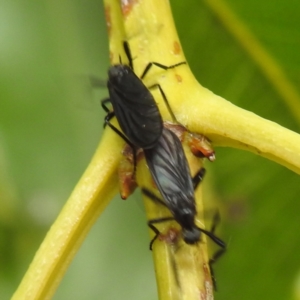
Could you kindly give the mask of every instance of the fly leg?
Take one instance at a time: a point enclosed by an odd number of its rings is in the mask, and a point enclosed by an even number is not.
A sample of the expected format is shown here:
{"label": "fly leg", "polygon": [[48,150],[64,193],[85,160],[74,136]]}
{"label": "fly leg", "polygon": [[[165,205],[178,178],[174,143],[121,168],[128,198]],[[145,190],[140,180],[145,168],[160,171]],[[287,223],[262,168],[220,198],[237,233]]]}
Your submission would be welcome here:
{"label": "fly leg", "polygon": [[151,62],[149,63],[148,63],[140,78],[143,79],[144,79],[144,78],[151,68],[151,67],[155,65],[156,66],[164,70],[167,70],[172,69],[176,67],[181,65],[186,64],[186,62],[182,62],[169,66],[164,65],[156,62]]}
{"label": "fly leg", "polygon": [[194,188],[195,191],[196,189],[200,183],[203,179],[206,172],[206,169],[205,168],[201,168],[195,175],[192,179],[193,184]]}
{"label": "fly leg", "polygon": [[158,88],[162,96],[166,106],[169,112],[174,123],[178,123],[178,122],[172,110],[170,105],[164,92],[160,85],[161,84],[155,84],[147,88],[150,90],[151,89]]}
{"label": "fly leg", "polygon": [[118,135],[132,148],[133,152],[133,161],[134,165],[133,178],[135,177],[137,162],[137,150],[136,148],[130,141],[120,130],[110,123],[110,121],[115,115],[116,114],[112,111],[110,111],[106,104],[110,102],[110,99],[108,98],[101,101],[101,105],[104,111],[108,113],[107,114],[105,117],[104,122],[104,127],[105,129],[106,125],[108,126]]}
{"label": "fly leg", "polygon": [[[215,291],[217,291],[217,287],[215,274],[213,268],[213,264],[215,264],[220,257],[226,252],[226,245],[222,240],[223,244],[217,244],[222,248],[218,250],[217,250],[210,259],[208,264],[210,269],[211,276],[213,285]],[[217,226],[220,222],[220,215],[218,211],[217,211],[214,216],[213,222],[212,223],[211,232],[213,235]]]}
{"label": "fly leg", "polygon": [[160,231],[152,224],[155,224],[170,221],[175,219],[172,217],[166,217],[164,218],[160,218],[149,220],[147,223],[150,228],[154,231],[155,235],[151,241],[149,247],[150,250],[152,250],[152,247],[154,242],[158,237],[160,235]]}

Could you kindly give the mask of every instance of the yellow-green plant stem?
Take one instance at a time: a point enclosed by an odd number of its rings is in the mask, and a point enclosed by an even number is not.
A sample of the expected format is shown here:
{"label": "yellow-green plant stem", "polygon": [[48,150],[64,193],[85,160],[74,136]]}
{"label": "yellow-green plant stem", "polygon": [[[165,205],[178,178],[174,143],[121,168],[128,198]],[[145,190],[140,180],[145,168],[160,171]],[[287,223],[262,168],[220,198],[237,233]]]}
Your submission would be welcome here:
{"label": "yellow-green plant stem", "polygon": [[[203,133],[212,140],[215,145],[233,147],[250,151],[263,156],[287,167],[300,174],[300,136],[296,133],[283,127],[236,106],[201,86],[193,76],[188,66],[181,66],[174,71],[162,72],[160,68],[153,67],[146,79],[147,86],[159,82],[163,87],[172,108],[179,122],[188,127],[190,131]],[[166,1],[144,0],[136,2],[131,11],[124,19],[125,34],[134,54],[134,65],[136,73],[141,74],[148,62],[155,61],[170,65],[185,60],[183,52],[174,50],[174,43],[179,42],[172,18],[168,3]],[[160,110],[164,117],[170,119],[165,106],[158,92],[152,92],[159,103]],[[105,1],[105,5],[118,5],[117,1]],[[119,52],[123,51],[120,47]]]}
{"label": "yellow-green plant stem", "polygon": [[[273,160],[300,174],[300,136],[295,133],[267,120],[261,118],[254,114],[237,107],[201,86],[195,79],[186,64],[166,72],[154,67],[147,76],[146,84],[160,83],[179,122],[187,126],[189,130],[196,132],[203,133],[211,139],[215,145],[235,147],[251,151]],[[108,128],[103,136],[100,144],[89,166],[77,185],[61,213],[49,231],[15,294],[12,299],[16,300],[23,299],[38,300],[50,299],[61,279],[67,267],[93,223],[116,192],[117,180],[116,171],[120,158],[123,142]],[[105,5],[110,34],[110,46],[111,62],[118,63],[120,54],[125,62],[122,44],[124,38],[128,41],[134,57],[134,66],[137,74],[141,74],[148,62],[155,61],[167,65],[171,65],[185,60],[175,29],[168,1],[164,0],[137,0],[123,1],[123,15],[121,11],[119,0],[105,0]],[[158,272],[159,292],[161,299],[171,299],[168,295],[169,288],[174,284],[174,280],[168,280],[169,275],[174,273],[170,264],[162,265],[162,262],[170,261],[170,254],[180,266],[181,259],[170,247],[158,242],[153,251],[155,265],[161,267]],[[160,94],[155,90],[153,94],[165,119],[170,119]],[[179,299],[194,299],[188,295],[188,291],[178,295]],[[147,208],[147,215],[160,213]],[[207,289],[206,299],[212,299],[212,295]],[[201,203],[198,196],[197,205],[201,208]],[[191,256],[199,258],[193,252]]]}
{"label": "yellow-green plant stem", "polygon": [[[119,55],[123,53],[122,43],[125,39],[130,42],[130,46],[134,59],[134,69],[137,74],[141,74],[149,61],[161,61],[161,58],[148,58],[146,54],[148,50],[148,38],[153,40],[158,32],[164,34],[165,40],[168,39],[168,47],[166,44],[159,46],[161,40],[159,39],[155,49],[156,53],[163,56],[163,64],[170,65],[185,60],[181,51],[177,54],[170,55],[170,47],[174,46],[174,52],[176,52],[175,45],[179,44],[172,18],[171,12],[167,2],[161,3],[157,3],[149,1],[145,1],[134,3],[136,1],[128,2],[128,7],[123,6],[123,15],[120,15],[119,1],[105,1],[106,16],[109,21],[110,51],[112,63],[118,63],[119,59]],[[198,299],[201,295],[203,299],[212,299],[212,284],[208,268],[208,257],[205,236],[200,243],[193,247],[188,247],[182,243],[174,248],[174,246],[167,243],[156,241],[153,246],[153,256],[156,273],[156,278],[158,289],[159,299],[167,300],[182,299]],[[171,214],[166,209],[155,204],[148,199],[144,199],[146,210],[148,220],[165,217]],[[144,162],[139,165],[137,176],[139,185],[144,187],[151,186],[151,179]],[[140,42],[138,38],[129,39],[131,35],[139,37],[141,33],[140,31],[149,33],[149,37],[145,36],[142,44],[135,45],[135,41]],[[163,27],[161,23],[155,23],[155,19],[159,16],[165,16],[167,21]],[[167,222],[160,229],[164,234],[173,223]],[[202,199],[198,197],[197,206],[199,210],[199,218],[201,218]],[[192,169],[193,173],[197,172],[194,168],[199,167],[199,161],[191,158],[193,160]],[[139,14],[141,17],[142,29],[136,26],[135,20],[139,18]],[[119,32],[123,32],[124,29],[126,38],[120,40]],[[136,54],[136,46],[145,54],[143,55]],[[151,69],[150,78],[158,71],[162,71],[154,69],[154,73]],[[117,19],[116,16],[120,16],[124,24]],[[126,61],[122,55],[122,61]],[[147,84],[151,85],[150,79]],[[199,224],[202,228],[204,224]],[[160,15],[156,14],[160,11]]]}
{"label": "yellow-green plant stem", "polygon": [[[51,298],[67,268],[80,246],[91,227],[100,214],[117,191],[117,185],[116,170],[120,156],[120,148],[123,143],[110,132],[106,132],[89,166],[78,183],[63,209],[48,233],[36,254],[27,272],[12,299],[43,300]],[[106,147],[107,142],[111,147]]]}

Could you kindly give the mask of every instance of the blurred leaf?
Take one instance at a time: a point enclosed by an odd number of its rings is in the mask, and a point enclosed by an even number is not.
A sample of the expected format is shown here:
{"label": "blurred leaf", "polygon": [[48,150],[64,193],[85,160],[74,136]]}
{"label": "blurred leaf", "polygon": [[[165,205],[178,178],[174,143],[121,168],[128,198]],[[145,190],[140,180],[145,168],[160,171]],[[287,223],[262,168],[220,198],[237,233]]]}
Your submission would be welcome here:
{"label": "blurred leaf", "polygon": [[[103,116],[99,102],[105,95],[105,91],[92,92],[87,86],[86,75],[93,75],[105,78],[108,65],[108,47],[102,3],[98,1],[80,2],[63,1],[32,3],[3,1],[0,13],[0,127],[9,181],[11,185],[6,193],[15,195],[16,215],[8,228],[0,213],[1,237],[0,241],[1,299],[7,299],[15,290],[43,237],[88,163],[100,138]],[[222,236],[229,242],[228,251],[215,266],[219,290],[215,299],[291,299],[299,272],[298,256],[300,243],[298,212],[300,208],[297,199],[300,189],[298,176],[287,169],[252,154],[232,149],[217,148],[217,161],[208,167],[212,193],[208,192],[208,200],[221,206],[223,214]],[[155,299],[156,294],[146,222],[137,192],[137,201],[130,199],[125,203],[116,199],[99,220],[69,269],[54,299],[117,299]],[[276,90],[233,36],[204,2],[194,0],[186,1],[172,0],[172,6],[175,20],[187,59],[200,83],[237,105],[298,132],[299,124]],[[299,21],[300,3],[291,0],[281,1],[230,0],[226,2],[251,31],[265,49],[277,62],[295,87],[299,86],[300,63],[300,25]],[[0,211],[8,204],[1,196]]]}
{"label": "blurred leaf", "polygon": [[[299,258],[300,238],[298,231],[299,221],[296,214],[300,208],[298,196],[300,192],[299,177],[285,168],[251,154],[231,149],[218,148],[216,152],[217,160],[209,169],[214,173],[213,182],[213,189],[224,212],[222,236],[226,236],[229,243],[228,252],[220,260],[216,268],[219,290],[215,299],[292,299],[294,285],[299,272],[300,262]],[[242,107],[295,131],[299,131],[299,120],[295,120],[291,112],[282,98],[277,94],[276,89],[262,74],[258,67],[244,50],[239,43],[204,2],[190,1],[183,2],[173,1],[172,6],[180,37],[189,63],[200,83],[216,93]],[[277,62],[292,84],[297,87],[299,83],[300,40],[299,36],[300,24],[298,20],[300,4],[294,1],[232,1],[225,1],[237,16],[251,31],[265,49]]]}

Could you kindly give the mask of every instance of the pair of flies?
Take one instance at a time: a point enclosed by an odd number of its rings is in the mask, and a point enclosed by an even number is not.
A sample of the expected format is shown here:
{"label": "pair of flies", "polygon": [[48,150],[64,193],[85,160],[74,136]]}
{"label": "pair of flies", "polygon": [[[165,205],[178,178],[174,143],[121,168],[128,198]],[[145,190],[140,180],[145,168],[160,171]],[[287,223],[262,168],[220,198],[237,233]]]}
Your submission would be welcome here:
{"label": "pair of flies", "polygon": [[[105,124],[121,136],[132,149],[134,169],[133,177],[136,169],[138,149],[142,149],[152,176],[156,185],[162,196],[163,200],[148,190],[143,188],[142,192],[148,197],[166,207],[170,210],[173,216],[169,217],[153,219],[148,221],[148,226],[154,231],[155,235],[150,244],[150,249],[160,233],[155,224],[172,220],[178,221],[182,229],[182,237],[187,244],[194,244],[200,241],[201,232],[205,234],[221,247],[221,251],[217,252],[209,262],[210,266],[224,251],[226,247],[225,243],[214,234],[215,224],[210,231],[200,228],[194,222],[197,214],[194,191],[202,180],[206,170],[202,167],[192,179],[190,175],[190,169],[180,141],[171,125],[165,126],[156,103],[149,89],[158,88],[174,122],[176,120],[163,90],[158,83],[147,88],[142,81],[153,66],[166,70],[172,69],[187,63],[181,62],[170,66],[166,66],[156,62],[150,62],[146,67],[140,78],[133,72],[133,61],[128,43],[124,41],[124,49],[130,65],[120,63],[109,68],[107,85],[109,92],[109,98],[102,101],[102,107],[106,111]],[[201,147],[196,151],[198,156],[214,160],[213,151],[206,151],[208,147],[202,147],[203,143],[198,141]],[[122,131],[112,125],[110,121],[115,115]],[[113,107],[113,112],[106,105],[110,102]]]}

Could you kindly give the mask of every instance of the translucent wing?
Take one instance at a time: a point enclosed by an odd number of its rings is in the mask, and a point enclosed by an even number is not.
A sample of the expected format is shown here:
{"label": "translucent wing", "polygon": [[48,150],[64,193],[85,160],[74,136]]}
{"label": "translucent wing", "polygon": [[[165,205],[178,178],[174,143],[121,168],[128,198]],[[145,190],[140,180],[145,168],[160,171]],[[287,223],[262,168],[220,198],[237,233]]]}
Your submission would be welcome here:
{"label": "translucent wing", "polygon": [[196,212],[193,185],[189,167],[181,144],[177,136],[168,129],[164,128],[161,137],[155,147],[145,150],[144,151],[147,163],[153,178],[162,196],[165,203],[173,214],[175,219],[184,227],[194,227],[194,219]]}

